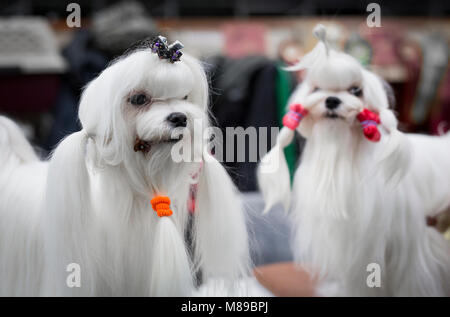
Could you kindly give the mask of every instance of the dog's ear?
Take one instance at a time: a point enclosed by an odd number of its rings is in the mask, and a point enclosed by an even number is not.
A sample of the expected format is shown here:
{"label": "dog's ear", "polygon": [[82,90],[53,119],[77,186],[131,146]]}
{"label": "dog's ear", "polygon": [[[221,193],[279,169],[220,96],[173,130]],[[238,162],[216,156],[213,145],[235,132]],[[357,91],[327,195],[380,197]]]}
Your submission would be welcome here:
{"label": "dog's ear", "polygon": [[389,109],[389,101],[384,80],[370,71],[364,69],[362,70],[363,80],[363,97],[365,101],[368,106],[369,110],[374,110],[378,112],[382,109]]}
{"label": "dog's ear", "polygon": [[[303,105],[307,110],[308,108],[306,101],[309,94],[312,89],[311,85],[308,81],[304,80],[303,82],[298,85],[292,93],[288,100],[287,105],[295,104],[297,103]],[[296,131],[299,132],[302,137],[307,138],[311,135],[314,123],[310,116],[307,116],[302,119],[301,124],[297,127]],[[286,113],[287,111],[290,109],[286,109]]]}
{"label": "dog's ear", "polygon": [[[285,126],[284,126],[277,137],[276,143],[272,149],[262,158],[258,166],[257,172],[257,176],[259,187],[265,202],[265,207],[262,213],[266,213],[276,204],[280,202],[286,212],[290,206],[291,192],[290,175],[285,155],[284,150],[292,141],[296,132]],[[304,81],[294,91],[288,101],[287,105],[299,104],[304,106],[307,95],[311,88],[308,82]],[[301,118],[301,123],[295,128],[303,137],[308,138],[312,132],[313,122],[309,115]]]}
{"label": "dog's ear", "polygon": [[83,270],[83,294],[93,294],[90,272],[93,272],[93,254],[88,254],[88,242],[93,241],[91,227],[94,220],[92,215],[89,174],[86,166],[85,157],[87,138],[87,133],[83,130],[66,137],[56,148],[49,163],[44,205],[43,212],[46,229],[44,237],[48,262],[45,267],[48,284],[44,286],[46,295],[64,294],[75,295],[82,288],[68,288],[66,284],[67,273],[66,268],[70,263],[77,263]]}
{"label": "dog's ear", "polygon": [[411,153],[409,141],[405,134],[401,132],[397,129],[398,122],[392,110],[388,109],[382,109],[380,112],[380,120],[388,135],[388,139],[383,152],[379,159],[379,163],[383,168],[387,182],[393,182],[394,184],[401,180],[410,167],[411,159]]}
{"label": "dog's ear", "polygon": [[113,81],[118,77],[114,74],[114,70],[111,67],[106,69],[86,86],[81,97],[79,109],[79,118],[84,129],[95,142],[95,148],[103,162],[112,165],[118,165],[123,159],[124,153],[126,152],[125,147],[133,142],[132,137],[128,133],[124,117],[124,113],[122,105],[123,101],[122,97],[114,92],[117,90],[112,87]]}
{"label": "dog's ear", "polygon": [[382,139],[387,138],[387,141],[383,142],[384,149],[379,160],[378,165],[382,166],[385,175],[388,182],[392,181],[397,183],[405,174],[410,167],[411,156],[409,142],[406,136],[398,130],[398,121],[394,113],[390,108],[390,102],[392,105],[392,100],[390,101],[386,89],[389,89],[387,85],[383,84],[383,80],[371,72],[364,70],[363,75],[364,83],[363,92],[366,103],[379,113],[380,117],[381,125],[384,129],[385,133],[383,134]]}
{"label": "dog's ear", "polygon": [[248,274],[249,268],[249,261],[248,240],[243,207],[237,190],[223,166],[211,155],[204,153],[204,160],[197,187],[195,214],[195,241],[197,261],[206,278],[213,277],[221,277],[229,281],[233,281],[242,276]]}

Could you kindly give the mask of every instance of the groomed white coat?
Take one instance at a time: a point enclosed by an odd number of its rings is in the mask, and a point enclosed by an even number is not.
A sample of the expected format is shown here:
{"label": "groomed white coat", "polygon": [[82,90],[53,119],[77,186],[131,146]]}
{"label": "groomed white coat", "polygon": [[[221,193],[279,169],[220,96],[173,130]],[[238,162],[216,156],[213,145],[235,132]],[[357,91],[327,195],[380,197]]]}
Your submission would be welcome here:
{"label": "groomed white coat", "polygon": [[[292,140],[294,133],[286,127],[282,129],[275,147],[267,154],[259,168],[259,184],[266,201],[266,210],[278,202],[289,208],[295,230],[293,246],[296,262],[308,268],[319,279],[317,294],[336,296],[450,296],[450,245],[438,231],[426,225],[426,216],[433,216],[450,208],[450,134],[439,137],[400,133],[397,129],[397,121],[393,112],[388,106],[388,98],[381,80],[373,73],[365,69],[351,56],[329,49],[325,40],[325,28],[319,25],[314,32],[321,42],[292,69],[305,69],[306,77],[290,98],[290,103],[300,103],[310,112],[300,123],[297,130],[307,140],[295,176],[291,192],[289,174],[282,149]],[[381,115],[381,140],[377,143],[371,142],[364,137],[357,115],[364,107]],[[339,98],[340,105],[331,110],[325,106],[327,97]],[[373,267],[380,267],[380,287],[373,287]]]}
{"label": "groomed white coat", "polygon": [[[202,66],[193,58],[184,54],[180,62],[172,63],[160,59],[148,49],[141,49],[120,59],[107,68],[85,88],[81,98],[79,113],[82,130],[67,136],[56,148],[48,162],[40,161],[27,141],[14,123],[5,117],[0,118],[0,295],[51,296],[95,295],[186,296],[192,294],[197,269],[201,268],[203,279],[220,278],[230,286],[248,270],[248,247],[244,213],[235,188],[223,167],[201,146],[193,144],[203,162],[175,162],[171,156],[173,130],[166,118],[173,112],[181,112],[187,116],[187,130],[193,138],[194,123],[202,122],[207,127],[208,84]],[[192,234],[195,248],[190,257],[184,240],[188,218],[189,185],[197,181],[198,187]],[[159,218],[152,209],[150,202],[154,195],[165,195],[171,198],[172,216]],[[69,287],[66,280],[72,271],[65,271],[70,263],[77,263],[81,269],[81,287]],[[137,137],[152,144],[149,153],[134,152],[133,146]],[[145,95],[152,101],[142,107],[130,104],[130,97],[138,93]],[[196,180],[191,176],[199,171],[200,175]],[[191,138],[183,138],[180,142],[187,142]]]}

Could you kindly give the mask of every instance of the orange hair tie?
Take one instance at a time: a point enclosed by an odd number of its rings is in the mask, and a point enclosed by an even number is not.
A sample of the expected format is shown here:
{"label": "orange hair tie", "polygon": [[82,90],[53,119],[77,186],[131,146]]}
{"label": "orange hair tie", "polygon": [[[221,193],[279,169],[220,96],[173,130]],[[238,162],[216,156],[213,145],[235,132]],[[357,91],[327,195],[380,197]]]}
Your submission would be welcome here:
{"label": "orange hair tie", "polygon": [[151,201],[152,207],[159,217],[170,216],[174,213],[172,211],[170,208],[170,198],[166,196],[155,196]]}

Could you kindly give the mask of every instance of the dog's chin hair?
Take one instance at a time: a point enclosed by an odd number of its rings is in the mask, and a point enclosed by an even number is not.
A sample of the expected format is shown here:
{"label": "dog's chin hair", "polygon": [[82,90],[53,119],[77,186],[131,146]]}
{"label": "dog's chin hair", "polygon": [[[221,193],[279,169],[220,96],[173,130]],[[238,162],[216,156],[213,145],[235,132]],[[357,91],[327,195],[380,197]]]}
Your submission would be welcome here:
{"label": "dog's chin hair", "polygon": [[195,172],[196,166],[198,169],[198,163],[192,162],[177,162],[172,159],[171,154],[173,143],[167,143],[165,144],[157,144],[154,149],[150,150],[148,157],[145,157],[141,162],[144,166],[144,174],[151,185],[156,191],[169,190],[180,185],[180,179],[189,179],[189,176]]}
{"label": "dog's chin hair", "polygon": [[[364,204],[373,204],[372,197],[364,195],[376,187],[369,181],[362,184],[364,161],[368,158],[361,147],[358,131],[354,131],[344,120],[325,119],[316,122],[304,150],[301,164],[296,173],[293,190],[293,217],[295,225],[293,240],[295,246],[294,255],[297,263],[308,263],[312,265],[311,274],[320,281],[328,276],[356,276],[360,278],[361,274],[343,274],[348,270],[352,269],[348,264],[348,259],[355,258],[361,258],[366,259],[364,251],[351,242],[362,237],[360,233],[365,232],[370,225],[370,219],[371,215],[364,212]],[[316,250],[320,247],[330,246],[323,252]],[[339,289],[337,293],[344,294],[345,290]],[[345,230],[349,225],[353,230]],[[365,188],[362,192],[359,184]],[[325,284],[320,283],[321,288]],[[344,248],[339,246],[349,246]]]}
{"label": "dog's chin hair", "polygon": [[350,196],[348,191],[352,182],[358,179],[358,170],[355,165],[357,159],[358,143],[358,137],[347,123],[340,119],[321,119],[315,123],[310,137],[307,142],[301,164],[298,170],[297,185],[301,187],[304,195],[310,198],[300,203],[308,210],[314,210],[317,215],[330,217],[345,218],[349,216],[347,213],[348,208],[346,199]]}

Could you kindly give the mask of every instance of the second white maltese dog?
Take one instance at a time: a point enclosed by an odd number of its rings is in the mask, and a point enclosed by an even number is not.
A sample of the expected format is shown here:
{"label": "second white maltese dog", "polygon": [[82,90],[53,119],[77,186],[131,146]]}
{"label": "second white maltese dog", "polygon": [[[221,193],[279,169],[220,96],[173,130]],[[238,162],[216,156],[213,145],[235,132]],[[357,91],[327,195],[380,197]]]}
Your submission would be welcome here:
{"label": "second white maltese dog", "polygon": [[[57,147],[48,163],[40,161],[15,124],[4,117],[0,117],[0,158],[2,169],[0,175],[0,295],[95,295],[186,296],[192,294],[196,277],[201,273],[202,279],[220,278],[230,285],[248,270],[248,247],[244,213],[232,183],[223,167],[199,144],[194,143],[193,152],[200,153],[200,160],[179,162],[172,158],[172,146],[193,141],[195,124],[203,131],[207,126],[208,83],[204,72],[197,60],[184,54],[181,60],[180,43],[168,45],[165,39],[159,36],[156,40],[117,60],[88,85],[82,95],[79,111],[82,130],[66,137]],[[193,188],[196,188],[195,209],[190,222],[189,209]]]}
{"label": "second white maltese dog", "polygon": [[[400,133],[397,129],[397,121],[388,104],[388,98],[382,82],[377,76],[365,69],[351,56],[330,49],[326,43],[324,26],[318,25],[313,33],[321,40],[316,47],[293,68],[305,70],[307,76],[291,97],[290,111],[284,119],[285,126],[281,131],[276,145],[263,160],[259,170],[259,184],[267,202],[266,211],[277,202],[283,202],[286,209],[290,204],[295,228],[294,251],[297,262],[310,267],[313,272],[318,272],[319,284],[317,291],[319,295],[366,296],[418,296],[450,295],[450,243],[432,227],[427,226],[426,217],[435,215],[450,208],[450,135],[435,137]],[[296,129],[307,141],[294,180],[292,192],[292,205],[288,171],[282,149],[291,140]]]}

